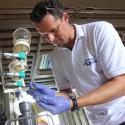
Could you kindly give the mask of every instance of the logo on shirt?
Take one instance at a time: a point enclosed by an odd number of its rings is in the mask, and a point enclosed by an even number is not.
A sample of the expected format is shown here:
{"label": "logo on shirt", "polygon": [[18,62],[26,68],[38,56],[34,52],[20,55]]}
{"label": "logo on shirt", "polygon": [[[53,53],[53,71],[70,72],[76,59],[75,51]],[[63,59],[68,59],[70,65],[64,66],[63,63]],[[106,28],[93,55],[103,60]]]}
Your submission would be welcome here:
{"label": "logo on shirt", "polygon": [[97,63],[97,59],[95,57],[91,57],[93,58],[85,59],[85,60],[83,64],[83,65],[87,66],[91,66],[92,64]]}

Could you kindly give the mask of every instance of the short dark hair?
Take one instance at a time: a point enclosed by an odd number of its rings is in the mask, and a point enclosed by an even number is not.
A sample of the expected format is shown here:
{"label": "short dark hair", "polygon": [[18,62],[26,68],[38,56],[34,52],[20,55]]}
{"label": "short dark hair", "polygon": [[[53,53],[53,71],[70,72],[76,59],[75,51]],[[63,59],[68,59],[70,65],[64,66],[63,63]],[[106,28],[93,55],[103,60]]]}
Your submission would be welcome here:
{"label": "short dark hair", "polygon": [[30,16],[31,20],[32,21],[36,23],[39,23],[44,16],[49,12],[51,14],[56,17],[62,17],[64,9],[64,8],[61,3],[57,0],[45,0],[43,1],[42,1],[36,4]]}

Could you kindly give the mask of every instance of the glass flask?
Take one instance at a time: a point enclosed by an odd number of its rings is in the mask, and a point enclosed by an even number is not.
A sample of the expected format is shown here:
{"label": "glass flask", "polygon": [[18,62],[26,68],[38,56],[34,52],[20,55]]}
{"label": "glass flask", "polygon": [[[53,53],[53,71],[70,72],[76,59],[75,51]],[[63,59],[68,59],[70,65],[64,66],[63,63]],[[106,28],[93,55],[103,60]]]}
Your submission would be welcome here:
{"label": "glass flask", "polygon": [[13,34],[13,40],[14,46],[13,51],[17,53],[20,52],[22,52],[29,53],[30,49],[31,38],[31,34],[30,31],[24,28],[19,28],[15,30]]}

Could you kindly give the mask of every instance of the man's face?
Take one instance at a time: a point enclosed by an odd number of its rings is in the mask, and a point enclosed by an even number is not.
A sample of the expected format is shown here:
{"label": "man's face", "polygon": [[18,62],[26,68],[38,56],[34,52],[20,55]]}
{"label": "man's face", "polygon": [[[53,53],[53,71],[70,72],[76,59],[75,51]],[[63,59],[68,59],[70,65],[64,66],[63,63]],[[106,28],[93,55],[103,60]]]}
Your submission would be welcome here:
{"label": "man's face", "polygon": [[60,47],[64,47],[68,42],[68,36],[69,38],[68,33],[69,35],[68,31],[68,27],[67,29],[68,23],[68,19],[64,14],[62,18],[53,18],[55,17],[50,14],[47,14],[42,20],[41,22],[37,24],[37,29],[39,33],[40,33],[42,37],[46,39],[47,41]]}

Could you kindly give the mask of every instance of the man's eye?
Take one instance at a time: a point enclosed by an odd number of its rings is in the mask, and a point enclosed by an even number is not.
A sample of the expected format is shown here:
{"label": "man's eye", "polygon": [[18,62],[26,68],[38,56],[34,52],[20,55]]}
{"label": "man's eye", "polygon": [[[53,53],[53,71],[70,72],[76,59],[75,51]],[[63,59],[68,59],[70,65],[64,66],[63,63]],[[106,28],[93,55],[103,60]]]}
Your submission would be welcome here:
{"label": "man's eye", "polygon": [[57,28],[56,28],[54,29],[53,29],[49,32],[54,33],[57,31]]}

